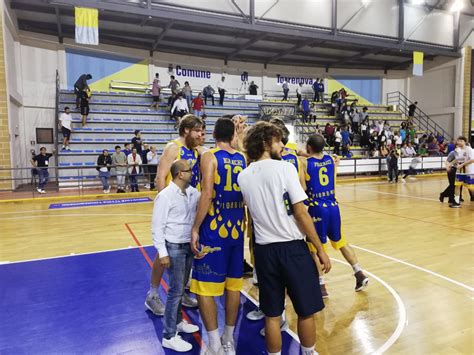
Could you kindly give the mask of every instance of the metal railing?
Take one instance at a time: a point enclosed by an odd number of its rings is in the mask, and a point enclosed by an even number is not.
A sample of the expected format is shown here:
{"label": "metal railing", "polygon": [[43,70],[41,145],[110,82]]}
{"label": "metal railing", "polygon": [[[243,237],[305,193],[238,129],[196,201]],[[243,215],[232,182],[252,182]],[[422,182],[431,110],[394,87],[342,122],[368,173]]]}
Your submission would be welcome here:
{"label": "metal railing", "polygon": [[[452,136],[442,127],[433,120],[427,114],[417,107],[412,117],[413,123],[417,125],[419,129],[427,131],[427,134],[437,132],[442,134],[445,139],[450,140],[452,139]],[[398,91],[387,93],[387,105],[397,105],[400,111],[407,117],[409,117],[409,106],[414,103],[405,96],[405,95]]]}
{"label": "metal railing", "polygon": [[[54,132],[55,130],[54,139],[54,145],[55,149],[53,151],[54,156],[58,166],[59,162],[59,158],[58,149],[57,150],[59,143],[59,120],[60,86],[60,79],[59,72],[60,71],[56,70],[56,86],[55,109],[55,117],[54,121],[55,123]],[[59,189],[59,182],[56,178],[56,184]],[[55,173],[55,175],[58,176],[58,172],[56,168]]]}

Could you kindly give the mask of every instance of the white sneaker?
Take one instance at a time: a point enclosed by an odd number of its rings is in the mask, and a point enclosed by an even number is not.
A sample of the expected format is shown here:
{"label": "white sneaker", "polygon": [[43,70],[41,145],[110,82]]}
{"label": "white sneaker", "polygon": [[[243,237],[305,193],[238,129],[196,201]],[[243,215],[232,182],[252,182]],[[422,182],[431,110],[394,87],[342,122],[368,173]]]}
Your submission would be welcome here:
{"label": "white sneaker", "polygon": [[47,192],[43,189],[41,189],[40,193],[43,194],[45,194]]}
{"label": "white sneaker", "polygon": [[37,188],[37,192],[40,193],[41,193],[42,190],[39,188]]}
{"label": "white sneaker", "polygon": [[[225,343],[223,341],[222,343],[222,347],[224,351],[224,354],[229,355],[236,355],[235,345],[233,340]],[[220,340],[222,341],[222,339]]]}
{"label": "white sneaker", "polygon": [[147,184],[143,186],[147,189],[151,188],[150,187],[150,186],[151,185]]}
{"label": "white sneaker", "polygon": [[179,335],[175,335],[175,336],[169,339],[163,338],[162,345],[163,347],[171,349],[178,352],[187,352],[191,350],[192,350],[192,345],[189,343],[183,340]]}
{"label": "white sneaker", "polygon": [[191,324],[189,324],[186,320],[182,320],[178,325],[177,323],[177,331],[180,332],[190,334],[194,333],[199,331],[199,327],[195,325]]}
{"label": "white sneaker", "polygon": [[[280,328],[281,332],[286,331],[289,327],[288,322],[285,320],[284,322],[283,320],[280,326]],[[262,328],[260,332],[261,336],[265,337],[265,328]]]}
{"label": "white sneaker", "polygon": [[70,151],[71,150],[69,146],[66,146],[66,150]]}
{"label": "white sneaker", "polygon": [[104,193],[108,194],[109,192],[110,194],[110,188],[105,190],[104,189]]}
{"label": "white sneaker", "polygon": [[265,318],[263,311],[259,310],[261,309],[257,307],[254,311],[249,312],[246,316],[247,319],[253,321],[257,321],[262,319]]}

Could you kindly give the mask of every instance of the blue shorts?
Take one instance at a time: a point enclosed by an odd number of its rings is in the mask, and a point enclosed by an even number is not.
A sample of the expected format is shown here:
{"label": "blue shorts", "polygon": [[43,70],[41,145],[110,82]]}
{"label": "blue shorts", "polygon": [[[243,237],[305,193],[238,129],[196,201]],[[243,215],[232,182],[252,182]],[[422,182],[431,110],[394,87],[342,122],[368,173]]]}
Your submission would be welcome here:
{"label": "blue shorts", "polygon": [[339,206],[335,203],[326,203],[318,202],[318,205],[314,206],[310,206],[308,211],[312,218],[318,235],[324,248],[327,249],[328,238],[330,240],[333,247],[338,250],[346,245],[348,245],[342,232]]}
{"label": "blue shorts", "polygon": [[230,245],[225,245],[225,243],[219,243],[219,245],[209,245],[213,243],[201,241],[201,246],[209,251],[202,259],[194,259],[191,286],[190,291],[198,295],[207,296],[223,296],[224,290],[235,291],[241,291],[243,283],[244,247],[242,238],[241,243],[234,243]]}
{"label": "blue shorts", "polygon": [[474,174],[467,174],[460,173],[456,174],[456,180],[455,185],[457,186],[461,186],[461,185],[465,186],[469,189],[474,189]]}

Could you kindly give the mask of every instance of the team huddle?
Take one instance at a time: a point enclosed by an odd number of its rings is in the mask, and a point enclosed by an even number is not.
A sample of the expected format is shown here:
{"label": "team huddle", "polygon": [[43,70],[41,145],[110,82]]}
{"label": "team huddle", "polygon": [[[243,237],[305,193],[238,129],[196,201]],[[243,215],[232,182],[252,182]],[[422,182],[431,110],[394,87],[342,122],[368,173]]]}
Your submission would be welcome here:
{"label": "team huddle", "polygon": [[[314,314],[324,308],[323,299],[329,296],[323,275],[331,270],[331,263],[325,251],[329,240],[335,249],[340,251],[353,268],[356,285],[354,291],[360,291],[368,285],[368,279],[362,270],[355,254],[342,233],[340,213],[335,191],[338,157],[324,154],[325,140],[321,135],[311,136],[306,143],[306,154],[297,153],[288,143],[289,132],[281,120],[274,119],[247,127],[243,116],[223,117],[216,121],[213,132],[215,147],[211,149],[204,148],[205,130],[203,120],[193,115],[185,115],[179,124],[179,137],[166,145],[158,170],[156,184],[159,192],[155,200],[152,224],[152,238],[158,252],[153,263],[150,288],[145,303],[146,308],[157,315],[164,315],[163,346],[181,352],[192,350],[192,345],[180,337],[178,333],[194,333],[200,329],[182,318],[181,306],[198,307],[209,339],[207,354],[235,354],[234,332],[240,306],[240,292],[243,286],[244,240],[248,236],[259,289],[260,307],[246,316],[252,320],[265,319],[265,328],[261,333],[265,338],[268,354],[281,353],[281,330],[287,327],[284,314],[286,293],[291,300],[298,318],[298,331],[303,355],[314,354],[315,336]],[[223,335],[219,334],[217,308],[214,297],[225,294],[225,325]],[[162,276],[167,267],[169,276],[169,288],[165,305],[161,302],[158,291]],[[197,294],[197,302],[184,291],[189,280],[191,293]]]}

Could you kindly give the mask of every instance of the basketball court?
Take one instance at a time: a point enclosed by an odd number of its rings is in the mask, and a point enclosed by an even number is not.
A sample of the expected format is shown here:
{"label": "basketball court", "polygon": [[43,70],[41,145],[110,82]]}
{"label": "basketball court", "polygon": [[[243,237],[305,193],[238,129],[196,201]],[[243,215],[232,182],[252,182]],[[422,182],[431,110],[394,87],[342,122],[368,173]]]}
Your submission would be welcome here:
{"label": "basketball court", "polygon": [[[161,347],[162,319],[144,310],[143,303],[149,285],[150,265],[156,251],[151,245],[150,221],[153,203],[145,197],[153,198],[152,194],[142,194],[140,200],[122,204],[91,206],[75,203],[93,200],[82,197],[77,200],[57,198],[39,201],[1,202],[0,209],[2,232],[0,251],[1,312],[3,318],[0,340],[2,353],[174,353]],[[473,328],[473,236],[474,231],[473,208],[469,203],[454,211],[435,199],[446,183],[444,177],[431,178],[418,178],[405,184],[389,185],[384,182],[344,182],[337,186],[346,236],[357,252],[361,264],[370,277],[370,284],[363,292],[355,293],[352,271],[339,254],[332,251],[333,269],[327,276],[329,298],[325,300],[326,308],[317,315],[317,350],[320,354],[417,353],[467,354],[472,352],[474,335]],[[236,329],[237,352],[244,354],[265,354],[264,338],[258,335],[264,321],[250,322],[244,315],[254,309],[259,290],[247,278],[241,300],[242,306]],[[296,317],[289,300],[287,310],[290,329],[284,336],[284,353],[298,353],[299,349],[296,333]],[[199,354],[205,340],[201,332],[184,338],[193,344],[193,353]],[[184,308],[185,318],[203,328],[198,311]],[[167,280],[166,274],[160,291],[162,300],[166,298]],[[65,208],[51,208],[59,203],[64,203]]]}

